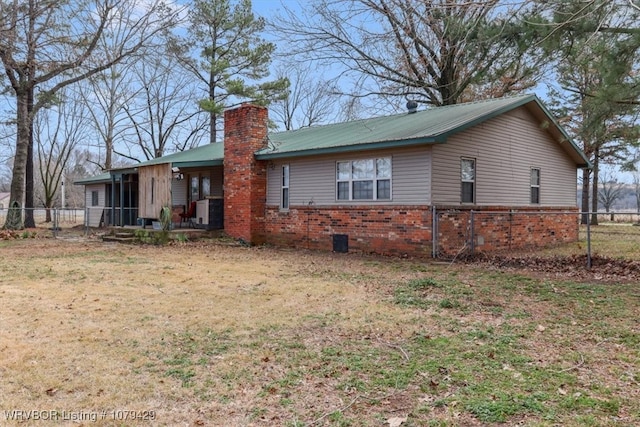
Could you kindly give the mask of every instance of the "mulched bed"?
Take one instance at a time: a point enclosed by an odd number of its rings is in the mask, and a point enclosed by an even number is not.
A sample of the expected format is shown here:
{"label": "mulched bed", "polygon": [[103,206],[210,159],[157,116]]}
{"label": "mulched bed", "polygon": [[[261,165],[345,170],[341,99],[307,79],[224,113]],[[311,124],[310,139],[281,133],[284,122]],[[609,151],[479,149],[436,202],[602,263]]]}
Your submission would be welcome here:
{"label": "mulched bed", "polygon": [[464,257],[462,261],[469,264],[487,266],[502,269],[520,270],[538,275],[542,274],[548,277],[560,278],[582,281],[593,281],[601,283],[640,283],[640,261],[624,259],[595,255],[591,257],[591,267],[587,266],[588,261],[586,255],[555,256],[551,257],[532,256],[496,255],[479,254],[479,255]]}

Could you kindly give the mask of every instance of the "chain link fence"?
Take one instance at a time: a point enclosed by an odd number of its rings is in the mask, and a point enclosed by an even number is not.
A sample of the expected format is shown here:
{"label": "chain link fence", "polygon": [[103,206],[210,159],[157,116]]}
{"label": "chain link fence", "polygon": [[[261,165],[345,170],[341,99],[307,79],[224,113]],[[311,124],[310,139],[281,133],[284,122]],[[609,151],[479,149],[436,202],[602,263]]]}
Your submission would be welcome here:
{"label": "chain link fence", "polygon": [[[29,226],[23,230],[17,232],[26,237],[42,236],[47,237],[72,237],[87,236],[97,233],[103,233],[105,229],[112,227],[121,227],[125,226],[154,228],[152,221],[138,218],[138,208],[133,208],[88,207],[84,208],[55,208],[47,209],[41,208],[29,209],[23,208],[19,209],[22,225],[34,224],[36,226]],[[0,229],[5,225],[11,209],[0,209]]]}
{"label": "chain link fence", "polygon": [[[35,227],[30,227],[22,231],[25,235],[34,236],[39,234],[56,237],[61,233],[80,235],[86,234],[87,230],[85,220],[87,211],[83,208],[53,208],[49,209],[39,208],[32,209],[20,208],[20,215],[23,224],[32,221]],[[4,226],[11,209],[0,209],[0,227]]]}
{"label": "chain link fence", "polygon": [[[504,254],[524,256],[586,255],[589,263],[592,255],[640,260],[640,213],[632,212],[587,213],[575,211],[515,211],[511,210],[485,211],[450,209],[435,209],[433,219],[433,257],[451,259],[463,255],[492,254]],[[152,226],[152,224],[142,224],[135,209],[117,209],[97,208],[85,208],[21,209],[23,222],[29,214],[36,226],[22,231],[27,238],[39,235],[50,237],[88,236],[106,227],[119,226]],[[6,221],[9,209],[0,209],[0,228]]]}

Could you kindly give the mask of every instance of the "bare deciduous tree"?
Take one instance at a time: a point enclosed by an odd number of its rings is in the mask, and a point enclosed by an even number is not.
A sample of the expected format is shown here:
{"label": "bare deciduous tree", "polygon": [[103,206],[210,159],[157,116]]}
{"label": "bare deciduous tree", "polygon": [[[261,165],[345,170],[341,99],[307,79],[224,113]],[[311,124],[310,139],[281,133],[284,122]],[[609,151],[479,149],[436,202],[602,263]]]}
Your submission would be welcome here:
{"label": "bare deciduous tree", "polygon": [[[89,0],[85,2],[32,0],[20,1],[0,1],[0,60],[16,101],[16,121],[17,136],[11,187],[11,208],[3,227],[11,229],[21,229],[24,225],[34,226],[33,216],[26,215],[23,223],[20,209],[24,198],[27,209],[33,207],[33,193],[29,188],[33,171],[28,170],[28,162],[32,161],[33,139],[33,117],[38,110],[54,101],[57,93],[63,88],[88,78],[135,54],[156,34],[172,24],[177,12],[168,8],[163,2],[154,0],[144,4],[131,0]],[[98,49],[102,39],[116,40],[118,50],[103,53]]]}
{"label": "bare deciduous tree", "polygon": [[51,222],[51,208],[55,207],[57,201],[63,209],[64,207],[59,193],[64,185],[69,186],[70,182],[66,178],[65,174],[70,157],[78,145],[85,137],[87,133],[86,120],[86,110],[82,104],[72,99],[64,99],[64,92],[58,95],[62,100],[57,107],[41,109],[36,115],[34,123],[34,141],[37,148],[37,164],[40,181],[41,195],[40,200],[46,211],[46,222]]}
{"label": "bare deciduous tree", "polygon": [[446,0],[319,0],[306,7],[302,11],[286,9],[286,15],[275,21],[274,27],[295,49],[294,53],[313,58],[317,61],[342,66],[361,84],[359,95],[390,96],[409,98],[428,104],[439,106],[482,97],[496,96],[533,87],[547,59],[536,55],[535,33],[528,33],[517,18],[528,11],[526,2],[503,2],[496,0],[477,2],[454,2]]}
{"label": "bare deciduous tree", "polygon": [[108,170],[114,167],[114,155],[118,154],[117,147],[119,142],[123,143],[127,138],[129,120],[125,112],[124,108],[136,94],[138,89],[134,88],[130,75],[131,65],[123,63],[113,65],[106,70],[87,79],[78,85],[78,92],[87,108],[93,125],[93,133],[98,137],[90,141],[90,145],[94,146],[99,154],[97,158],[91,159],[103,170]]}
{"label": "bare deciduous tree", "polygon": [[290,83],[289,89],[284,99],[273,103],[270,109],[277,122],[287,130],[291,130],[304,127],[308,127],[330,121],[335,112],[339,100],[338,89],[334,83],[314,76],[309,66],[297,63],[281,68],[275,73],[279,79],[288,79]]}
{"label": "bare deciduous tree", "polygon": [[133,139],[137,153],[141,151],[145,160],[160,157],[169,152],[179,151],[197,146],[205,134],[208,124],[195,103],[196,89],[192,79],[182,71],[174,57],[161,52],[135,64],[133,72],[136,78],[136,85],[141,88],[124,109],[134,129]]}
{"label": "bare deciduous tree", "polygon": [[[619,182],[611,170],[605,170],[601,175],[600,185],[598,191],[598,200],[605,209],[605,212],[609,213],[615,204],[621,197],[625,188],[623,183]],[[614,215],[612,212],[609,219],[614,220]]]}

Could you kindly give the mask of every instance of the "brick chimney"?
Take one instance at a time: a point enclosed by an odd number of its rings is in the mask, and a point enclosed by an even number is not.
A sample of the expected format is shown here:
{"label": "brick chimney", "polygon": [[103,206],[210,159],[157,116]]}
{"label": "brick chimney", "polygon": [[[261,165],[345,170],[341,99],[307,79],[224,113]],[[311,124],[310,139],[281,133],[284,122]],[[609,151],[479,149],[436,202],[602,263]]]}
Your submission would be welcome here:
{"label": "brick chimney", "polygon": [[265,242],[265,226],[264,222],[266,202],[266,162],[255,160],[254,153],[258,150],[265,147],[267,143],[267,130],[268,112],[266,108],[250,104],[243,104],[239,107],[225,111],[224,116],[224,228],[227,235],[235,238],[242,239],[251,244],[261,244]]}

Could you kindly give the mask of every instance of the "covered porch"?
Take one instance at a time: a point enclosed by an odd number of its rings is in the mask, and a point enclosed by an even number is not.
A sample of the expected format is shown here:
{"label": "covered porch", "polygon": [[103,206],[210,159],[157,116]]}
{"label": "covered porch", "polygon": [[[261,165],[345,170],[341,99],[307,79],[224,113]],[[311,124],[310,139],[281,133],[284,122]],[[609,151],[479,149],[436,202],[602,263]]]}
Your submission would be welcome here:
{"label": "covered porch", "polygon": [[[128,179],[137,183],[137,192],[131,191],[121,195],[126,200],[119,205],[136,206],[135,212],[132,208],[129,214],[136,214],[134,223],[128,220],[112,224],[117,225],[137,225],[145,228],[160,220],[163,209],[169,208],[171,217],[171,229],[193,229],[220,230],[224,228],[223,159],[223,144],[217,143],[173,154],[143,162],[134,168],[110,172],[113,178],[122,175],[121,182],[128,182],[124,179],[132,174],[137,177]],[[122,208],[121,215],[126,215],[126,209]],[[129,202],[126,196],[136,198]]]}

